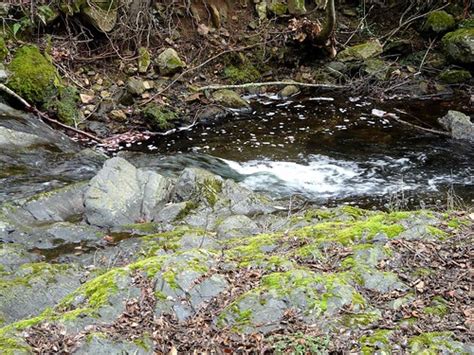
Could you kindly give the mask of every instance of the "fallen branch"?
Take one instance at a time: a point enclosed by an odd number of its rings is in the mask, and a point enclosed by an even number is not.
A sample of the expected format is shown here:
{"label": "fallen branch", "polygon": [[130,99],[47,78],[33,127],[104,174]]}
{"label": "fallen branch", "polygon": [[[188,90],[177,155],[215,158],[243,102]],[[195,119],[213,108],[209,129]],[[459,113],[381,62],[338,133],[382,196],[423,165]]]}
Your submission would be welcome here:
{"label": "fallen branch", "polygon": [[276,86],[282,86],[293,85],[297,86],[317,88],[336,89],[340,89],[347,88],[347,86],[330,84],[317,84],[307,83],[292,81],[272,81],[270,82],[262,82],[241,84],[231,85],[212,85],[201,87],[197,90],[201,91],[210,90],[230,89],[249,88],[253,87]]}
{"label": "fallen branch", "polygon": [[[400,123],[416,129],[434,134],[450,137],[452,136],[449,132],[433,129],[427,128],[417,125],[411,123],[403,120],[393,114],[386,115],[386,117],[393,119]],[[405,114],[406,113],[401,110],[396,109],[397,112]]]}
{"label": "fallen branch", "polygon": [[36,115],[45,121],[52,123],[61,127],[65,129],[86,137],[92,140],[97,142],[102,143],[101,139],[91,134],[84,131],[67,125],[57,120],[51,118],[47,115],[39,110],[34,106],[29,103],[23,98],[12,90],[3,84],[0,84],[0,90],[11,96],[20,102],[24,106],[26,110]]}

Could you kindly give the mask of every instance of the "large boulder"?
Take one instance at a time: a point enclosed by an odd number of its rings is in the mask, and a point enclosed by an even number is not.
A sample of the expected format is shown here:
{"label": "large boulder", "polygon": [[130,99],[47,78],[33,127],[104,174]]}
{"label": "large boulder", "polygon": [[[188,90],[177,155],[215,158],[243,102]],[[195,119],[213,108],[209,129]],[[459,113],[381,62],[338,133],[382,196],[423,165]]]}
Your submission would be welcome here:
{"label": "large boulder", "polygon": [[446,53],[453,61],[466,64],[472,64],[474,61],[474,28],[462,28],[452,32],[448,33],[442,38],[442,42],[444,49]]}
{"label": "large boulder", "polygon": [[109,227],[130,224],[143,220],[150,220],[153,214],[162,207],[166,202],[170,185],[168,180],[155,172],[138,169],[124,159],[116,157],[106,161],[102,169],[90,182],[85,195],[85,212],[87,221],[91,224],[102,227]]}
{"label": "large boulder", "polygon": [[172,75],[186,67],[186,63],[182,60],[177,52],[172,48],[168,48],[159,55],[157,59],[157,64],[161,75]]}
{"label": "large boulder", "polygon": [[469,116],[457,111],[450,110],[446,115],[438,120],[441,125],[448,131],[451,133],[452,138],[466,140],[474,142],[474,125],[471,121]]}

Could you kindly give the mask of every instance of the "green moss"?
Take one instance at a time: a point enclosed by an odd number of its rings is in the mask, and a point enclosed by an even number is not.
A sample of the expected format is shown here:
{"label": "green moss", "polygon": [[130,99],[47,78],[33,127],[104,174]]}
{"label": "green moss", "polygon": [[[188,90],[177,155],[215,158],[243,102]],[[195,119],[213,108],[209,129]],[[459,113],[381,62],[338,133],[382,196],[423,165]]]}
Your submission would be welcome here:
{"label": "green moss", "polygon": [[441,33],[446,32],[451,29],[455,27],[455,20],[453,16],[449,14],[445,11],[432,11],[428,16],[423,28],[426,31],[431,31],[437,33]]}
{"label": "green moss", "polygon": [[158,106],[157,104],[151,103],[146,106],[143,112],[145,119],[149,122],[152,127],[159,129],[167,129],[173,127],[173,121],[178,120],[178,115],[176,112],[164,107]]}
{"label": "green moss", "polygon": [[16,338],[8,337],[4,337],[0,335],[0,353],[4,355],[14,355],[20,353],[32,353],[32,349],[28,347],[25,343]]}
{"label": "green moss", "polygon": [[165,257],[161,256],[153,256],[155,257],[150,257],[143,260],[141,260],[130,265],[129,264],[129,269],[133,271],[138,270],[143,272],[146,273],[149,278],[153,278],[156,274],[162,270],[163,264]]}
{"label": "green moss", "polygon": [[187,201],[185,205],[185,208],[181,210],[177,216],[176,215],[175,221],[178,221],[182,220],[186,217],[194,210],[198,208],[199,206],[196,202],[192,201]]}
{"label": "green moss", "polygon": [[389,330],[380,329],[375,331],[369,335],[365,335],[360,338],[361,350],[362,354],[367,355],[371,355],[379,351],[383,351],[384,354],[388,354],[391,353],[390,338],[393,332]]}
{"label": "green moss", "polygon": [[224,75],[226,79],[228,79],[231,84],[239,84],[253,82],[257,81],[261,76],[260,72],[250,63],[244,63],[238,66],[232,65],[227,66],[224,70]]}
{"label": "green moss", "polygon": [[222,192],[222,181],[212,178],[206,178],[203,182],[203,183],[198,186],[199,193],[202,194],[205,199],[212,208],[217,202],[218,198],[218,194]]}
{"label": "green moss", "polygon": [[423,309],[424,313],[431,315],[443,316],[447,315],[449,310],[448,305],[448,303],[443,297],[439,296],[435,296],[431,302],[430,306]]}
{"label": "green moss", "polygon": [[267,339],[267,347],[273,351],[273,353],[280,355],[287,354],[297,355],[316,354],[324,354],[328,353],[329,343],[329,336],[320,336],[320,337],[304,334],[300,332],[295,333],[286,335],[278,335],[272,336]]}
{"label": "green moss", "polygon": [[0,36],[0,61],[2,61],[8,56],[9,52],[8,48],[3,37]]}
{"label": "green moss", "polygon": [[174,271],[172,270],[166,270],[162,275],[163,278],[173,290],[178,288],[178,285],[176,281],[176,275]]}
{"label": "green moss", "polygon": [[447,237],[448,235],[449,234],[445,232],[440,229],[433,226],[427,226],[426,228],[429,234],[430,234],[439,238],[439,239],[443,239]]}
{"label": "green moss", "polygon": [[416,354],[435,355],[441,353],[445,353],[468,354],[463,348],[461,344],[453,340],[453,334],[450,332],[429,332],[410,338],[408,342],[409,348],[410,353]]}
{"label": "green moss", "polygon": [[27,45],[18,49],[13,59],[8,68],[12,74],[7,83],[9,87],[29,102],[42,104],[50,100],[56,93],[56,87],[59,86],[59,79],[55,67],[44,57],[36,46]]}
{"label": "green moss", "polygon": [[76,89],[72,87],[59,87],[58,91],[59,93],[59,98],[55,98],[47,103],[46,104],[47,109],[56,111],[57,116],[59,120],[69,125],[73,125],[77,123],[79,119],[79,111],[77,105],[79,97]]}
{"label": "green moss", "polygon": [[362,313],[348,314],[343,316],[342,320],[342,324],[346,327],[354,328],[355,327],[365,326],[365,327],[374,323],[381,319],[381,316],[379,312],[365,312],[367,313]]}
{"label": "green moss", "polygon": [[459,84],[467,81],[471,79],[472,77],[471,73],[470,72],[466,70],[456,69],[449,69],[444,71],[439,75],[439,79],[445,83],[450,84]]}
{"label": "green moss", "polygon": [[399,224],[394,223],[393,215],[387,214],[380,213],[370,216],[365,219],[352,222],[326,222],[303,228],[294,234],[298,237],[308,237],[320,242],[336,242],[346,246],[362,240],[370,241],[376,234],[381,233],[386,234],[388,238],[394,238],[404,231],[404,227]]}

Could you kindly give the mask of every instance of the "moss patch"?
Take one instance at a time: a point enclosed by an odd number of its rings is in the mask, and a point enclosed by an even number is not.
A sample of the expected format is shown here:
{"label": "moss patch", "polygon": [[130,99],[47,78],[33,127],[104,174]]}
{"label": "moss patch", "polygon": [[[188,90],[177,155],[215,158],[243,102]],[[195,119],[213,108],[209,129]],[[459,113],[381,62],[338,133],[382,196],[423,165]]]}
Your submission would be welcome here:
{"label": "moss patch", "polygon": [[36,46],[31,45],[27,45],[18,49],[13,59],[8,68],[12,75],[9,79],[7,85],[21,96],[31,103],[35,103],[42,104],[50,100],[56,93],[56,88],[59,84],[59,79],[55,67],[44,57]]}
{"label": "moss patch", "polygon": [[167,108],[162,107],[152,103],[152,104],[147,105],[143,112],[145,118],[149,124],[153,127],[157,129],[167,129],[173,127],[173,121],[177,120],[178,116],[176,112],[171,110]]}
{"label": "moss patch", "polygon": [[235,84],[239,84],[253,82],[257,81],[261,76],[260,72],[250,63],[244,63],[238,66],[232,65],[227,66],[224,70],[224,74],[225,78],[229,80],[230,83]]}

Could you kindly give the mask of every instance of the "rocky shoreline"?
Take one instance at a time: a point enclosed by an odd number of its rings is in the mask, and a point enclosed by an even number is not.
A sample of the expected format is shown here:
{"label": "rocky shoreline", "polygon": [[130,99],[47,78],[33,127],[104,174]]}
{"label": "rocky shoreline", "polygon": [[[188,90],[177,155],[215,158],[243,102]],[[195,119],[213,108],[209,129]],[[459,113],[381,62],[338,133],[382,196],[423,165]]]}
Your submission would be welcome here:
{"label": "rocky shoreline", "polygon": [[[41,353],[50,351],[80,354],[121,352],[143,354],[197,351],[264,351],[345,352],[472,353],[472,315],[469,271],[472,267],[472,234],[473,216],[463,212],[403,211],[385,212],[364,210],[348,206],[318,209],[274,200],[202,169],[186,167],[177,178],[166,177],[148,168],[137,168],[123,158],[102,159],[97,171],[83,181],[0,205],[0,351],[5,354]],[[77,146],[63,142],[66,150]]]}

